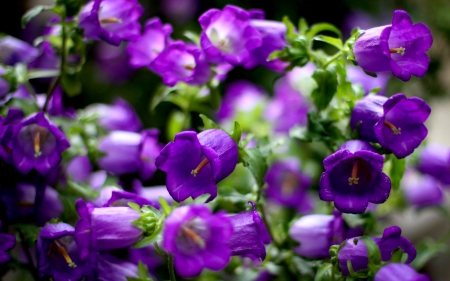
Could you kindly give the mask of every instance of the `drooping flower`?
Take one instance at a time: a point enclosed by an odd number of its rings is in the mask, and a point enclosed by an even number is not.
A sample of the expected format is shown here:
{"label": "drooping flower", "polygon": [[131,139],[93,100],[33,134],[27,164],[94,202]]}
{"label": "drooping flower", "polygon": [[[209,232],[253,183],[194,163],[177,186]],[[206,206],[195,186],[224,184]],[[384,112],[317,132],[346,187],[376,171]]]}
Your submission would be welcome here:
{"label": "drooping flower", "polygon": [[130,280],[126,277],[131,277],[138,278],[138,268],[137,264],[132,263],[128,261],[118,258],[106,252],[102,252],[97,254],[98,264],[98,280],[107,281],[111,280],[118,281],[125,281]]}
{"label": "drooping flower", "polygon": [[344,213],[352,213],[356,214],[365,212],[369,202],[376,204],[380,204],[386,201],[389,195],[391,187],[391,182],[388,176],[382,172],[384,161],[383,157],[368,142],[359,140],[350,140],[341,145],[338,150],[323,161],[325,171],[322,175],[319,184],[319,195],[321,200],[328,201],[333,201],[337,209]]}
{"label": "drooping flower", "polygon": [[306,174],[301,172],[300,163],[296,158],[287,158],[273,163],[267,172],[264,179],[268,186],[266,190],[267,197],[277,202],[278,203],[288,207],[293,208],[301,212],[306,212],[310,210],[312,206],[308,196],[307,191],[311,185],[312,181],[311,177]]}
{"label": "drooping flower", "polygon": [[[393,226],[385,229],[381,238],[372,238],[379,247],[382,261],[389,261],[392,257],[392,253],[398,248],[408,255],[406,263],[411,263],[415,258],[417,253],[414,247],[410,241],[401,235],[401,230],[398,226]],[[368,256],[367,249],[363,241],[357,241],[358,237],[354,237],[357,239],[348,239],[344,247],[340,249],[338,255],[339,265],[344,275],[348,275],[349,271],[347,265],[347,261],[350,260],[354,271],[366,269],[368,265]]]}
{"label": "drooping flower", "polygon": [[120,45],[121,41],[134,41],[138,39],[141,27],[138,20],[144,12],[142,7],[137,0],[93,0],[86,4],[79,16],[79,26],[84,30],[84,34],[87,38],[95,40],[102,40],[108,43],[116,46]]}
{"label": "drooping flower", "polygon": [[130,57],[129,64],[136,68],[145,67],[143,66],[149,67],[153,61],[166,47],[171,41],[169,37],[172,32],[172,26],[169,24],[162,24],[159,18],[153,18],[147,21],[144,29],[144,33],[134,42],[130,42],[126,50]]}
{"label": "drooping flower", "polygon": [[233,227],[233,234],[228,242],[229,247],[231,251],[231,255],[249,256],[260,261],[265,260],[266,252],[264,245],[264,237],[261,229],[263,224],[264,224],[255,208],[255,204],[250,201],[252,205],[252,210],[238,214],[227,216]]}
{"label": "drooping flower", "polygon": [[99,159],[98,162],[100,167],[114,174],[119,175],[130,173],[139,173],[141,179],[146,180],[152,177],[156,169],[154,161],[162,148],[158,142],[159,131],[155,129],[144,130],[141,134],[123,131],[114,131],[101,140],[97,149],[107,154]]}
{"label": "drooping flower", "polygon": [[380,88],[382,89],[376,94],[380,95],[384,95],[386,91],[386,87],[391,75],[387,73],[381,73],[376,76],[378,77],[373,77],[368,75],[360,68],[349,63],[346,67],[347,72],[347,79],[353,84],[358,84],[362,86],[364,90],[365,95],[369,95],[370,91],[376,88]]}
{"label": "drooping flower", "polygon": [[[52,95],[48,99],[47,109],[47,113],[49,116],[64,117],[72,119],[75,119],[76,116],[75,109],[71,107],[65,107],[63,100],[64,95],[62,87],[58,86],[54,89]],[[47,94],[38,94],[37,97],[37,104],[43,109],[44,106],[47,99]]]}
{"label": "drooping flower", "polygon": [[429,144],[422,149],[419,154],[418,168],[421,172],[432,176],[439,180],[442,183],[446,185],[450,185],[450,148],[437,144]]}
{"label": "drooping flower", "polygon": [[262,44],[262,38],[258,31],[254,27],[250,25],[250,13],[236,6],[228,5],[221,11],[217,9],[211,9],[207,11],[200,16],[199,21],[203,31],[200,37],[200,44],[202,49],[205,53],[207,59],[213,63],[218,63],[227,62],[233,65],[243,65],[250,59],[250,51],[258,47]]}
{"label": "drooping flower", "polygon": [[166,251],[174,256],[174,264],[176,272],[183,277],[188,278],[194,277],[200,274],[204,267],[213,270],[221,270],[228,264],[231,254],[228,243],[233,233],[233,227],[228,217],[222,213],[212,214],[210,210],[204,205],[192,205],[190,206],[183,206],[175,209],[166,220],[163,233],[163,245]]}
{"label": "drooping flower", "polygon": [[45,176],[58,165],[61,160],[61,153],[69,147],[70,145],[64,134],[60,131],[58,127],[49,120],[47,118],[42,111],[41,111],[24,120],[17,125],[11,126],[10,136],[6,145],[12,152],[12,161],[14,165],[21,173],[26,174],[35,168],[41,175]]}
{"label": "drooping flower", "polygon": [[155,161],[157,167],[167,173],[166,185],[169,192],[175,201],[179,202],[183,201],[189,197],[195,198],[205,194],[210,194],[208,201],[214,199],[217,195],[217,190],[216,183],[228,176],[234,169],[238,161],[237,146],[234,140],[226,133],[217,129],[213,129],[204,131],[197,135],[194,131],[186,131],[179,133],[175,136],[174,141],[169,143],[162,149],[160,154]]}
{"label": "drooping flower", "polygon": [[332,245],[339,244],[351,235],[358,234],[362,234],[362,230],[358,228],[349,228],[345,223],[340,212],[335,211],[333,215],[329,215],[315,214],[303,216],[294,223],[289,230],[289,236],[301,244],[293,250],[299,255],[309,258],[329,258],[329,250]]}
{"label": "drooping flower", "polygon": [[420,175],[416,172],[412,170],[407,170],[402,179],[401,184],[402,190],[406,200],[410,205],[418,207],[423,207],[436,205],[440,205],[444,201],[443,193],[440,186],[439,181],[433,177],[428,175]]}
{"label": "drooping flower", "polygon": [[80,248],[73,239],[75,230],[71,225],[62,222],[55,224],[49,224],[43,227],[38,237],[37,247],[39,278],[51,278],[56,281],[64,281],[68,280],[79,281],[86,277],[88,281],[96,276],[96,269],[94,257],[90,257],[89,260],[85,261],[80,260],[79,255]]}
{"label": "drooping flower", "polygon": [[420,274],[416,272],[414,268],[409,265],[400,263],[389,263],[380,268],[374,277],[374,281],[431,281],[431,279],[425,275]]}
{"label": "drooping flower", "polygon": [[14,37],[10,36],[5,36],[0,39],[0,63],[9,65],[13,65],[17,63],[28,63],[34,60],[39,55],[39,51],[35,48],[27,43]]}
{"label": "drooping flower", "polygon": [[428,131],[424,124],[430,113],[431,109],[425,101],[416,97],[407,98],[404,94],[399,93],[387,98],[380,96],[368,95],[357,103],[352,113],[350,124],[353,131],[357,127],[361,139],[373,142],[378,142],[384,148],[391,150],[394,155],[398,158],[403,158],[411,154],[420,144],[427,135]]}
{"label": "drooping flower", "polygon": [[188,84],[195,85],[203,85],[210,79],[211,71],[209,66],[200,50],[196,47],[192,45],[187,45],[182,41],[174,41],[163,50],[152,62],[150,66],[150,69],[162,77],[164,84],[170,86],[174,86],[177,82],[182,81]]}
{"label": "drooping flower", "polygon": [[404,81],[410,80],[411,75],[422,77],[428,69],[429,59],[425,52],[431,47],[433,40],[432,35],[428,27],[422,23],[413,24],[407,12],[400,10],[396,10],[393,16],[392,25],[388,25],[369,29],[364,32],[356,41],[353,49],[356,61],[365,70],[369,72],[383,72],[392,71],[393,75]]}
{"label": "drooping flower", "polygon": [[15,246],[16,240],[14,235],[7,234],[1,233],[2,231],[2,223],[0,220],[0,264],[11,261],[9,256],[6,252],[14,248]]}

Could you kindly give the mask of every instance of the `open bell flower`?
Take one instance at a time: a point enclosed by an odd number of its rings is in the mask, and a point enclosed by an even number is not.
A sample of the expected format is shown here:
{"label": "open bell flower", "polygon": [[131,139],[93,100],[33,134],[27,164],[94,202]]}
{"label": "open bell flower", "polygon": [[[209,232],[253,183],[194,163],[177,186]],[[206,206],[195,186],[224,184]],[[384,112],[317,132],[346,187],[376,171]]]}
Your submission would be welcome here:
{"label": "open bell flower", "polygon": [[424,275],[417,273],[414,268],[409,265],[400,263],[389,263],[380,268],[374,277],[374,281],[431,281],[431,279]]}
{"label": "open bell flower", "polygon": [[398,158],[403,158],[411,154],[421,143],[427,135],[428,131],[424,123],[430,114],[431,110],[430,106],[422,99],[415,97],[408,98],[403,94],[399,93],[388,98],[380,96],[369,95],[357,102],[352,113],[350,124],[353,130],[357,128],[360,138],[371,142],[378,142],[383,148],[391,150],[394,155]]}
{"label": "open bell flower", "polygon": [[367,208],[369,202],[376,204],[380,204],[386,201],[389,195],[391,188],[391,182],[388,176],[382,172],[384,161],[383,157],[368,142],[359,140],[350,140],[341,145],[336,152],[324,159],[323,163],[325,170],[322,174],[319,184],[319,196],[321,200],[328,201],[333,201],[337,209],[344,213],[353,213],[355,214],[364,213]]}
{"label": "open bell flower", "polygon": [[356,61],[365,71],[372,72],[384,72],[391,71],[393,75],[404,81],[410,80],[412,74],[421,78],[427,71],[429,64],[429,58],[425,52],[431,47],[433,40],[432,35],[428,27],[422,23],[413,24],[410,17],[407,12],[400,10],[396,10],[393,15],[392,24],[384,26],[372,28],[365,31],[356,41],[353,49]]}
{"label": "open bell flower", "polygon": [[228,217],[223,213],[212,214],[210,210],[204,205],[191,205],[176,208],[166,220],[163,233],[163,248],[174,257],[174,266],[177,273],[181,276],[187,278],[191,278],[199,275],[204,268],[218,271],[224,268],[230,260],[231,256],[231,252],[228,243],[233,233],[233,226]]}
{"label": "open bell flower", "polygon": [[123,40],[129,41],[133,41],[137,40],[140,34],[141,27],[138,20],[144,12],[142,7],[137,0],[93,0],[86,4],[79,16],[79,26],[84,30],[84,34],[87,38],[95,40],[102,40],[118,47]]}
{"label": "open bell flower", "polygon": [[236,143],[228,134],[221,130],[215,129],[209,129],[198,134],[193,131],[186,131],[178,133],[175,137],[173,142],[168,143],[161,151],[160,155],[155,160],[156,166],[167,173],[166,185],[169,192],[175,201],[181,202],[191,196],[194,199],[204,194],[210,194],[208,201],[214,199],[217,195],[217,188],[216,184],[233,172],[238,160],[238,149]]}
{"label": "open bell flower", "polygon": [[10,250],[15,247],[16,240],[15,236],[8,234],[1,233],[2,231],[2,224],[0,220],[0,264],[11,261],[9,255],[5,252]]}

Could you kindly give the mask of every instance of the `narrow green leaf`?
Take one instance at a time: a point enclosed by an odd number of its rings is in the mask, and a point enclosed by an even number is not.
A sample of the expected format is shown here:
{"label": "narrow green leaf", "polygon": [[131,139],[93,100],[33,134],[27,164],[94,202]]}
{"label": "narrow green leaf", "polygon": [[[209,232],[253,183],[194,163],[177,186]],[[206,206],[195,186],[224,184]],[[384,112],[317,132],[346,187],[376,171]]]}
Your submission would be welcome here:
{"label": "narrow green leaf", "polygon": [[343,44],[341,39],[328,36],[320,35],[313,37],[314,41],[315,40],[324,42],[329,44],[337,48],[337,49],[342,50],[343,48]]}
{"label": "narrow green leaf", "polygon": [[312,94],[313,102],[316,107],[319,111],[326,109],[336,92],[338,83],[337,76],[335,70],[331,68],[326,69],[316,69],[312,77],[313,77],[316,82],[318,86],[317,88],[313,90]]}
{"label": "narrow green leaf", "polygon": [[145,266],[141,260],[139,260],[138,267],[138,272],[137,272],[139,277],[143,279],[148,279],[149,275],[148,274],[148,267],[146,265]]}
{"label": "narrow green leaf", "polygon": [[204,128],[205,130],[210,129],[220,129],[220,125],[219,127],[214,121],[210,119],[206,116],[203,114],[201,114],[199,115],[202,120],[204,124]]}
{"label": "narrow green leaf", "polygon": [[241,139],[242,131],[240,124],[236,121],[234,123],[234,128],[232,133],[230,134],[232,138],[236,143],[238,146]]}
{"label": "narrow green leaf", "polygon": [[165,216],[168,216],[171,212],[172,211],[171,208],[167,202],[163,197],[159,197],[158,200],[164,212]]}
{"label": "narrow green leaf", "polygon": [[64,74],[61,79],[61,83],[66,93],[69,97],[72,97],[77,95],[81,93],[82,89],[82,84],[80,80],[79,79],[79,75],[77,74]]}
{"label": "narrow green leaf", "polygon": [[43,11],[48,11],[53,9],[53,6],[41,5],[37,6],[36,6],[26,12],[23,16],[21,21],[22,27],[23,29],[26,25],[26,24]]}
{"label": "narrow green leaf", "polygon": [[300,18],[299,22],[298,31],[299,29],[299,34],[302,35],[306,35],[307,29],[308,31],[308,25],[305,19],[304,18]]}
{"label": "narrow green leaf", "polygon": [[128,202],[128,206],[134,210],[140,213],[141,209],[139,205],[133,202]]}
{"label": "narrow green leaf", "polygon": [[251,172],[256,181],[257,185],[260,187],[262,187],[264,183],[264,177],[268,167],[266,160],[262,155],[258,148],[243,149],[239,148],[239,155],[242,161],[244,166],[248,168]]}
{"label": "narrow green leaf", "polygon": [[36,69],[34,70],[30,70],[27,75],[29,80],[30,79],[43,78],[48,78],[55,77],[59,76],[60,72],[59,70],[48,70],[40,69]]}
{"label": "narrow green leaf", "polygon": [[400,248],[396,248],[398,249],[395,249],[390,260],[389,261],[389,262],[396,263],[400,263],[402,261],[402,257],[404,253]]}
{"label": "narrow green leaf", "polygon": [[156,90],[150,103],[149,109],[153,112],[157,105],[161,102],[165,100],[168,95],[177,89],[175,85],[175,87],[168,87],[164,85],[160,85]]}
{"label": "narrow green leaf", "polygon": [[331,279],[332,271],[332,264],[328,263],[323,263],[319,268],[314,279],[314,281],[328,281],[333,279]]}
{"label": "narrow green leaf", "polygon": [[282,20],[284,24],[285,24],[287,29],[286,32],[286,38],[289,40],[294,40],[296,36],[295,27],[293,23],[290,20],[288,16],[284,16]]}
{"label": "narrow green leaf", "polygon": [[395,157],[391,157],[391,163],[392,163],[390,171],[389,176],[391,180],[392,187],[394,190],[398,190],[400,186],[400,183],[406,168],[406,162],[404,158],[402,159],[398,159]]}
{"label": "narrow green leaf", "polygon": [[186,124],[186,120],[185,119],[187,118],[184,113],[177,110],[173,110],[169,115],[167,123],[167,137],[169,140],[173,140],[176,134],[180,132],[184,129],[184,125]]}
{"label": "narrow green leaf", "polygon": [[200,41],[200,37],[199,34],[189,31],[186,31],[183,33],[183,37],[184,36],[188,39],[193,42],[197,45],[199,45]]}
{"label": "narrow green leaf", "polygon": [[214,110],[218,110],[220,107],[221,101],[221,97],[219,89],[215,86],[211,86],[209,87],[210,93],[210,100],[211,106]]}
{"label": "narrow green leaf", "polygon": [[342,37],[339,29],[333,25],[328,23],[318,23],[313,25],[312,25],[310,29],[306,34],[309,40],[310,40],[316,35],[321,32],[325,31],[329,31],[334,33],[338,35],[340,37]]}

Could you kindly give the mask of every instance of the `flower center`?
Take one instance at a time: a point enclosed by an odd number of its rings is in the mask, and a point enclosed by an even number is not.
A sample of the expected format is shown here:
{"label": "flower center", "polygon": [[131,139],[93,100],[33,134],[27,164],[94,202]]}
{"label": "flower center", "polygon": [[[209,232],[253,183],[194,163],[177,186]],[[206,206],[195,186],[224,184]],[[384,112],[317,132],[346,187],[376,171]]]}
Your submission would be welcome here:
{"label": "flower center", "polygon": [[218,31],[214,28],[212,28],[208,37],[215,47],[219,49],[221,51],[225,53],[227,53],[229,52],[231,48],[227,39],[225,38],[220,38]]}
{"label": "flower center", "polygon": [[390,122],[386,120],[384,121],[384,125],[388,127],[392,130],[394,135],[398,135],[401,134],[401,129],[399,126],[398,128],[395,126]]}
{"label": "flower center", "polygon": [[101,25],[102,24],[115,23],[122,23],[122,20],[118,18],[110,17],[112,18],[104,18],[100,20]]}
{"label": "flower center", "polygon": [[191,174],[195,176],[193,177],[196,177],[197,173],[206,165],[210,162],[209,161],[206,157],[205,159],[203,159],[195,169],[191,171]]}
{"label": "flower center", "polygon": [[396,48],[391,48],[389,49],[390,53],[395,53],[399,54],[403,56],[405,52],[405,48],[403,47],[400,47]]}
{"label": "flower center", "polygon": [[41,136],[40,131],[37,131],[35,134],[33,139],[34,145],[35,156],[36,158],[43,154],[41,153],[40,148]]}
{"label": "flower center", "polygon": [[72,260],[69,255],[67,251],[61,244],[58,240],[56,240],[50,245],[48,254],[54,255],[56,252],[62,255],[65,260],[70,268],[76,268],[77,266]]}
{"label": "flower center", "polygon": [[205,241],[193,230],[187,225],[183,225],[181,228],[181,233],[186,240],[190,240],[201,248],[203,249],[205,246]]}
{"label": "flower center", "polygon": [[353,163],[351,174],[351,177],[348,178],[348,181],[350,186],[354,184],[357,185],[359,183],[358,170],[358,161],[356,158]]}
{"label": "flower center", "polygon": [[281,193],[284,195],[288,196],[293,194],[299,185],[299,182],[296,176],[291,173],[287,173],[281,187]]}

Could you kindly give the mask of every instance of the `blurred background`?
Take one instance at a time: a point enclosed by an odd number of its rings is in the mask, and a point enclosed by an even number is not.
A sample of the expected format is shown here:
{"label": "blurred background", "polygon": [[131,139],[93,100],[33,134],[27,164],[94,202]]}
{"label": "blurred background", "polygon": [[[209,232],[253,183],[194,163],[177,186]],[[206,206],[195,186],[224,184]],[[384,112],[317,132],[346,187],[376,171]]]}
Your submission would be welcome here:
{"label": "blurred background", "polygon": [[[404,83],[394,77],[389,81],[386,92],[388,96],[401,92],[409,96],[417,96],[423,98],[430,104],[432,111],[427,123],[429,131],[427,142],[450,146],[450,0],[390,0],[370,1],[348,0],[283,0],[271,1],[247,0],[140,0],[146,11],[140,22],[144,23],[150,17],[158,16],[165,22],[171,23],[174,28],[173,39],[185,39],[182,35],[184,31],[201,32],[197,20],[202,13],[210,8],[222,8],[227,4],[233,4],[246,9],[257,8],[265,11],[267,19],[280,20],[285,14],[295,23],[302,17],[310,24],[321,22],[329,22],[342,29],[344,37],[348,37],[353,27],[365,29],[375,26],[390,24],[394,9],[406,10],[411,16],[413,22],[424,22],[431,30],[435,41],[429,51],[430,65],[427,74],[422,78],[412,77],[410,82]],[[76,108],[82,108],[91,103],[109,103],[116,97],[121,97],[132,104],[146,127],[156,127],[162,130],[163,142],[165,142],[167,117],[175,106],[169,103],[161,103],[153,113],[149,109],[153,94],[161,83],[160,78],[146,69],[133,70],[122,63],[128,59],[123,46],[116,48],[100,42],[90,46],[87,62],[81,76],[83,88],[81,94],[67,99],[67,103]],[[14,36],[31,43],[34,39],[42,34],[46,24],[51,17],[51,13],[44,13],[29,23],[25,30],[21,28],[20,20],[25,11],[37,5],[52,4],[53,0],[17,0],[3,1],[0,11],[0,32]],[[428,210],[419,212],[412,210],[396,213],[388,218],[391,224],[400,226],[403,230],[403,234],[415,243],[427,237],[438,239],[449,230],[449,222],[438,210]],[[238,66],[230,72],[222,88],[232,81],[245,79],[260,85],[269,93],[273,93],[273,84],[280,75],[260,67],[248,71]],[[425,267],[425,272],[431,276],[433,280],[450,280],[450,254],[444,253],[431,260]],[[161,178],[157,175],[150,184],[161,184]],[[450,210],[448,194],[445,209]],[[47,89],[41,89],[37,86],[38,91],[43,92]],[[191,116],[195,122],[198,116]]]}

